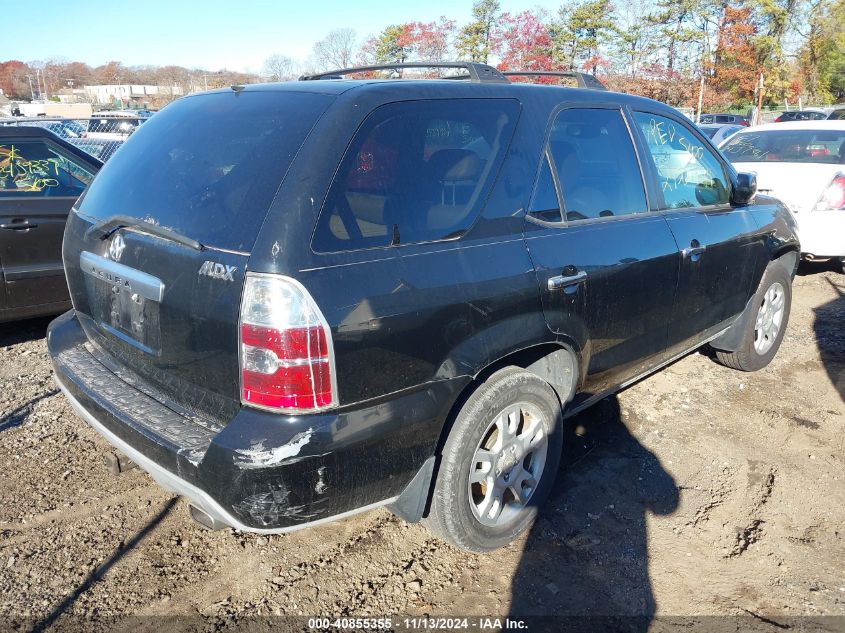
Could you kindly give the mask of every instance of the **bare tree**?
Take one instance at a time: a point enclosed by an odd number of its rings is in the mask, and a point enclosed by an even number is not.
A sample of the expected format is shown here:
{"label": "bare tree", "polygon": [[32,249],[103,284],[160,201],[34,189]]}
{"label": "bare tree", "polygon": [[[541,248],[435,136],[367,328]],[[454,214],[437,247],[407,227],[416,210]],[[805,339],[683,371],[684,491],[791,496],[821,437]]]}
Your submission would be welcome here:
{"label": "bare tree", "polygon": [[270,81],[283,81],[292,78],[294,74],[294,63],[292,59],[286,56],[279,54],[274,54],[266,59],[262,67],[261,75]]}
{"label": "bare tree", "polygon": [[330,32],[321,40],[316,43],[313,48],[313,55],[319,70],[327,70],[335,68],[349,68],[353,63],[356,40],[356,32],[351,29],[335,29]]}

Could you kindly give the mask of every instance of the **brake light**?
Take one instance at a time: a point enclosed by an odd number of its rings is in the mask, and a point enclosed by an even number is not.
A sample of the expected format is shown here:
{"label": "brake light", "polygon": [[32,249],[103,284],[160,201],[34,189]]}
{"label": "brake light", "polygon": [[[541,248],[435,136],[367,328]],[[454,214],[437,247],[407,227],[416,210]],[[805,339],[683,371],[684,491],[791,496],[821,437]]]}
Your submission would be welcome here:
{"label": "brake light", "polygon": [[845,175],[840,174],[834,177],[830,185],[825,189],[815,206],[815,210],[838,210],[845,209]]}
{"label": "brake light", "polygon": [[305,288],[295,280],[283,276],[247,273],[241,309],[240,342],[241,397],[244,404],[272,410],[301,413],[312,412],[336,406],[337,398],[330,330],[318,307]]}

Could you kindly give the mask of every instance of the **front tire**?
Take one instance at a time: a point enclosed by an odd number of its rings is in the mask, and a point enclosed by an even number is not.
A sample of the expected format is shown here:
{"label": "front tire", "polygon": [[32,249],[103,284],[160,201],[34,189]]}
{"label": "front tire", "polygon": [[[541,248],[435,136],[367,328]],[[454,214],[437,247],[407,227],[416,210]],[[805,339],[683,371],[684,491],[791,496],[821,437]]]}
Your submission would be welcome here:
{"label": "front tire", "polygon": [[456,547],[473,552],[489,551],[507,545],[530,527],[537,516],[538,507],[547,497],[555,479],[562,450],[562,420],[560,403],[552,387],[535,375],[514,366],[496,372],[477,388],[460,409],[444,446],[429,513],[423,521],[432,532]]}
{"label": "front tire", "polygon": [[791,278],[785,267],[773,262],[766,271],[751,304],[754,314],[747,320],[746,327],[739,349],[733,352],[728,352],[716,350],[716,358],[721,364],[734,369],[750,372],[759,370],[768,365],[776,354],[784,337],[790,316],[792,293]]}

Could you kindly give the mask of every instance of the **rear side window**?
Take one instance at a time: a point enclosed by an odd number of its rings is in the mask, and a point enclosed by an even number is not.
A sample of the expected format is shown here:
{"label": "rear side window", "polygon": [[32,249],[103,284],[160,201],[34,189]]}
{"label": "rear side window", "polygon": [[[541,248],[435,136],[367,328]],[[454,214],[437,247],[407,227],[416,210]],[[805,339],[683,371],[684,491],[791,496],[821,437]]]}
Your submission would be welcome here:
{"label": "rear side window", "polygon": [[274,196],[290,164],[310,130],[334,97],[319,94],[246,90],[242,92],[229,91],[187,97],[177,100],[140,126],[105,165],[81,202],[80,213],[95,220],[102,220],[116,214],[127,215],[168,228],[208,246],[244,251],[251,249]]}
{"label": "rear side window", "polygon": [[634,112],[635,119],[641,129],[658,174],[664,202],[663,208],[674,209],[725,204],[729,202],[730,192],[722,165],[712,152],[685,126],[671,119],[650,113]]}
{"label": "rear side window", "polygon": [[641,173],[629,131],[619,110],[583,108],[570,108],[562,111],[556,117],[548,141],[546,156],[529,210],[534,216],[544,220],[561,221],[560,212],[556,217],[550,206],[560,209],[553,187],[552,168],[556,173],[562,197],[566,221],[572,221],[621,216],[648,211]]}
{"label": "rear side window", "polygon": [[78,197],[94,177],[92,171],[60,152],[47,142],[39,140],[22,140],[11,142],[0,142],[0,197],[40,197],[63,196]]}
{"label": "rear side window", "polygon": [[315,232],[313,247],[319,253],[457,238],[469,228],[485,200],[512,136],[520,106],[514,100],[458,99],[404,102],[385,105],[374,111],[362,125],[346,152],[326,199]]}

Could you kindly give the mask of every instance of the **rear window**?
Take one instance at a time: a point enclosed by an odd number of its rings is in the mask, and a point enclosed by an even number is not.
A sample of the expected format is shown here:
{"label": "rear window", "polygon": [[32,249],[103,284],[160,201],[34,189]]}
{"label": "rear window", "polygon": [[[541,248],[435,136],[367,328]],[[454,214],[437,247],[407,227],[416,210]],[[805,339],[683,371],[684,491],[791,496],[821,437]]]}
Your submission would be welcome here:
{"label": "rear window", "polygon": [[845,130],[773,130],[739,134],[731,138],[722,148],[723,153],[732,163],[751,162],[780,162],[803,163],[845,164]]}
{"label": "rear window", "polygon": [[511,138],[519,111],[519,103],[513,100],[454,99],[393,103],[376,109],[362,125],[346,153],[325,202],[314,236],[313,246],[319,253],[457,238],[469,228],[484,202]]}
{"label": "rear window", "polygon": [[127,215],[168,228],[208,246],[243,251],[251,249],[275,193],[292,160],[308,133],[334,97],[308,93],[254,92],[247,90],[191,96],[174,102],[139,127],[100,172],[81,203],[80,213],[97,221],[116,215]]}

